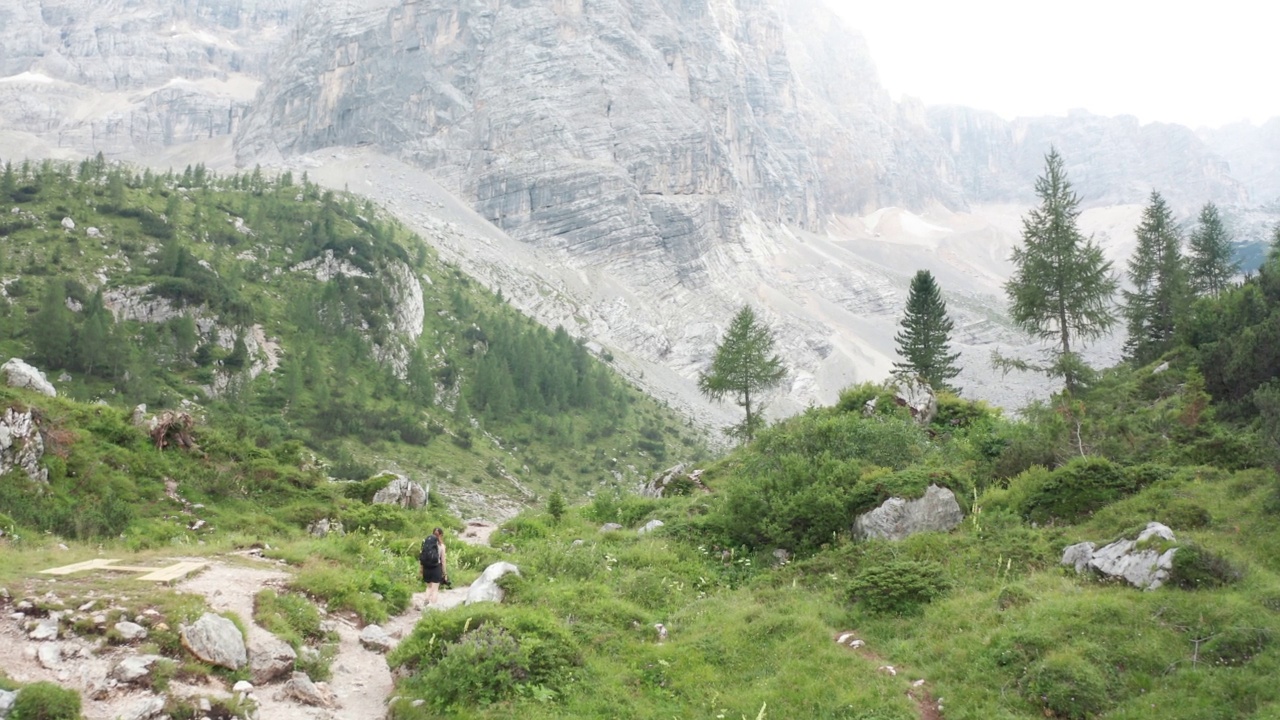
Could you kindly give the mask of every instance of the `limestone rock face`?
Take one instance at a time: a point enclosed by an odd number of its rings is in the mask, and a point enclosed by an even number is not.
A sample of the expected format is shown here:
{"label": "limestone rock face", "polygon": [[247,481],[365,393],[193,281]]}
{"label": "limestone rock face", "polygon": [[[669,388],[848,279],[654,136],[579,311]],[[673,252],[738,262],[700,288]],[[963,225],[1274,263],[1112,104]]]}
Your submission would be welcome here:
{"label": "limestone rock face", "polygon": [[417,509],[425,506],[428,499],[428,489],[402,476],[398,476],[385,487],[377,492],[373,498],[373,504],[393,504],[412,509]]}
{"label": "limestone rock face", "polygon": [[31,480],[43,483],[48,480],[48,469],[41,466],[44,450],[44,441],[31,409],[20,412],[11,407],[5,410],[0,420],[0,476],[15,468],[21,468]]}
{"label": "limestone rock face", "polygon": [[889,498],[880,507],[856,517],[853,526],[854,537],[865,539],[879,538],[897,541],[921,532],[947,532],[963,522],[963,513],[951,490],[931,484],[922,498],[910,501],[900,498]]}
{"label": "limestone rock face", "polygon": [[12,358],[0,366],[0,372],[4,372],[9,386],[20,388],[28,388],[50,397],[57,397],[57,391],[48,380],[43,372],[18,358]]}
{"label": "limestone rock face", "polygon": [[1060,564],[1074,566],[1078,574],[1088,569],[1109,577],[1123,579],[1135,587],[1145,590],[1153,590],[1163,585],[1172,569],[1172,560],[1178,548],[1143,547],[1144,543],[1159,541],[1174,543],[1176,539],[1171,529],[1159,522],[1150,522],[1135,540],[1121,539],[1097,549],[1090,543],[1082,543],[1067,547]]}
{"label": "limestone rock face", "polygon": [[230,620],[224,617],[210,613],[205,613],[192,625],[183,627],[181,631],[181,640],[184,647],[201,661],[235,670],[245,666],[248,660],[244,639],[238,627]]}
{"label": "limestone rock face", "polygon": [[293,648],[273,634],[260,630],[253,633],[247,648],[249,667],[253,684],[262,685],[286,674],[293,670],[297,655]]}
{"label": "limestone rock face", "polygon": [[478,602],[501,602],[505,595],[503,589],[497,584],[497,580],[509,573],[520,575],[518,567],[512,563],[504,562],[499,562],[488,566],[482,574],[469,588],[465,602],[466,606]]}

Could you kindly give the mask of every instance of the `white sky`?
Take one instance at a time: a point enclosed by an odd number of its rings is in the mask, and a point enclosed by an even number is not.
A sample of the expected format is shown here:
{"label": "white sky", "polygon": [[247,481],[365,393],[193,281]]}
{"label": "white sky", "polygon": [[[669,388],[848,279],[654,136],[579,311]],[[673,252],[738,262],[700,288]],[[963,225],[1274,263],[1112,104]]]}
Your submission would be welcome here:
{"label": "white sky", "polygon": [[1007,118],[1026,115],[1064,114],[1068,109],[1083,108],[1102,115],[1131,114],[1142,120],[1216,126],[1242,120],[1258,123],[1280,114],[1280,4],[1270,0],[1217,0],[1192,3],[1185,0],[952,0],[825,0],[867,39],[882,82],[896,100],[905,93],[931,104],[960,104],[995,112]]}

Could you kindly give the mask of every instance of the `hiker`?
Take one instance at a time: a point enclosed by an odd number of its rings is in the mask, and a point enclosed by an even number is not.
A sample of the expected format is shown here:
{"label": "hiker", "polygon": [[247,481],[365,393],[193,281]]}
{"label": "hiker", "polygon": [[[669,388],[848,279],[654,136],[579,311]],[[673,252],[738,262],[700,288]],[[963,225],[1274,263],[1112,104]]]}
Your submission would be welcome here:
{"label": "hiker", "polygon": [[423,581],[428,584],[426,604],[432,604],[438,601],[438,592],[440,584],[447,581],[446,566],[446,549],[443,540],[443,530],[437,526],[423,542],[419,560],[422,568]]}

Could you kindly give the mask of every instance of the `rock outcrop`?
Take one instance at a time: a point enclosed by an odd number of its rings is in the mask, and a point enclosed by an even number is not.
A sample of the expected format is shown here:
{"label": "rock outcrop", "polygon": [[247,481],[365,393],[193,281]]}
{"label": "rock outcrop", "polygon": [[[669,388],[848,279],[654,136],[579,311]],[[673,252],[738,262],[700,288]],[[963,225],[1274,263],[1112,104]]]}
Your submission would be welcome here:
{"label": "rock outcrop", "polygon": [[510,573],[520,576],[519,568],[512,563],[504,562],[499,562],[488,566],[479,578],[473,582],[469,588],[464,604],[469,605],[479,602],[501,602],[505,596],[505,591],[496,583],[500,578]]}
{"label": "rock outcrop", "polygon": [[11,407],[5,410],[0,420],[0,476],[16,468],[20,469],[33,481],[43,483],[48,481],[48,470],[40,465],[44,454],[44,440],[31,409],[19,411]]}
{"label": "rock outcrop", "polygon": [[918,533],[950,531],[963,521],[963,512],[951,490],[931,484],[922,498],[911,500],[894,497],[887,500],[879,507],[857,517],[853,524],[853,533],[855,537],[863,539],[877,538],[897,541]]}
{"label": "rock outcrop", "polygon": [[1099,548],[1090,542],[1076,544],[1065,548],[1061,564],[1073,567],[1077,573],[1092,571],[1107,577],[1121,579],[1140,589],[1153,590],[1163,585],[1172,570],[1173,558],[1179,548],[1168,546],[1177,542],[1171,529],[1159,522],[1152,522],[1134,539],[1121,539]]}
{"label": "rock outcrop", "polygon": [[194,624],[181,628],[181,641],[184,647],[198,659],[204,662],[234,670],[243,667],[249,662],[243,636],[237,626],[230,619],[211,613],[204,613]]}
{"label": "rock outcrop", "polygon": [[388,485],[375,493],[373,500],[373,504],[392,504],[411,509],[418,509],[424,507],[428,500],[429,490],[421,485],[402,476],[396,476]]}
{"label": "rock outcrop", "polygon": [[50,397],[57,397],[57,392],[53,385],[47,379],[44,372],[28,364],[20,358],[12,358],[0,366],[0,372],[4,373],[8,385],[12,387],[27,388]]}
{"label": "rock outcrop", "polygon": [[697,469],[690,471],[685,463],[680,463],[663,472],[656,474],[640,489],[640,495],[644,497],[659,498],[674,495],[687,495],[695,491],[710,492],[709,488],[701,481],[702,469]]}

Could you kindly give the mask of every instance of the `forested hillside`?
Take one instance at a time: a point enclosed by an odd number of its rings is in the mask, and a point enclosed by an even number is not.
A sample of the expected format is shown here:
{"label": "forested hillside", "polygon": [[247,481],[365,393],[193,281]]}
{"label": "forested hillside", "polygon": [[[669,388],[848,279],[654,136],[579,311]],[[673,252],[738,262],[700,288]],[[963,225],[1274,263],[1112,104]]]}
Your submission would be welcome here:
{"label": "forested hillside", "polygon": [[700,454],[701,434],[636,391],[563,329],[549,331],[520,316],[457,269],[440,263],[431,249],[376,207],[349,196],[324,191],[303,177],[249,174],[218,178],[199,166],[166,175],[106,163],[100,157],[77,164],[7,162],[0,180],[0,280],[0,353],[25,359],[44,370],[63,395],[85,402],[102,401],[116,408],[185,409],[269,454],[287,446],[291,455],[315,456],[331,477],[362,481],[384,470],[400,470],[474,513],[485,496],[515,508],[558,488],[569,497],[636,484],[665,464]]}

